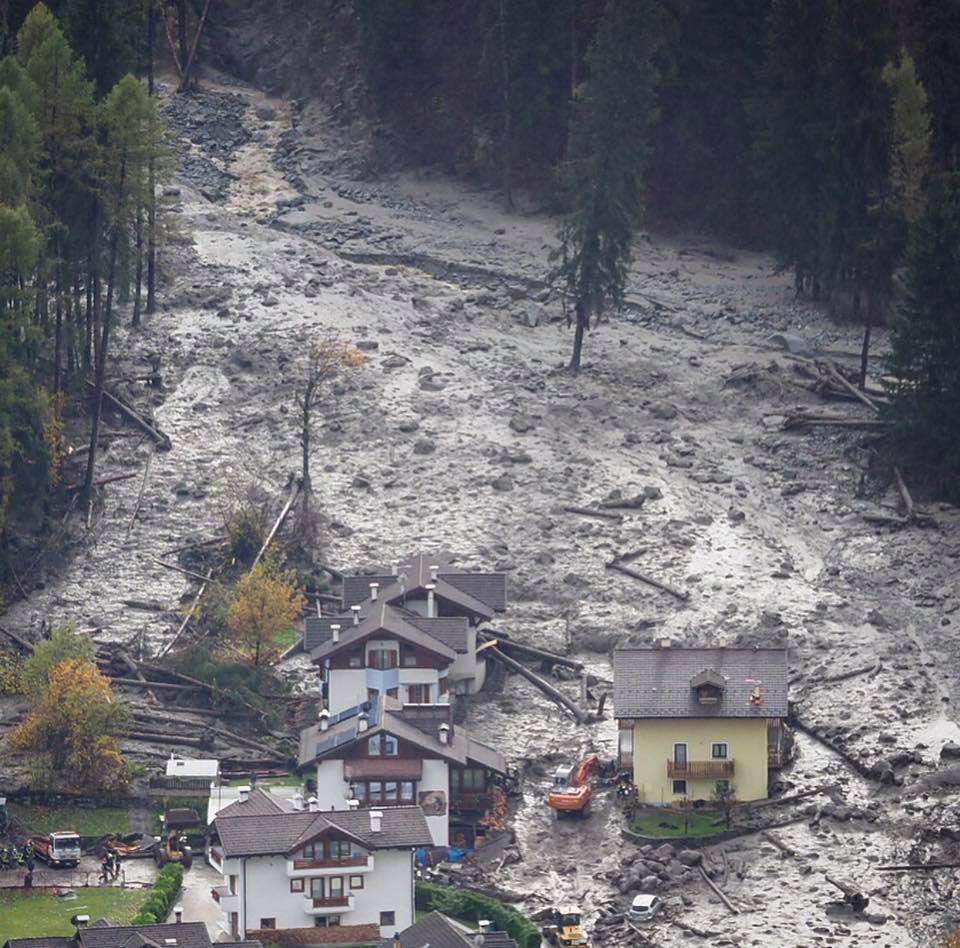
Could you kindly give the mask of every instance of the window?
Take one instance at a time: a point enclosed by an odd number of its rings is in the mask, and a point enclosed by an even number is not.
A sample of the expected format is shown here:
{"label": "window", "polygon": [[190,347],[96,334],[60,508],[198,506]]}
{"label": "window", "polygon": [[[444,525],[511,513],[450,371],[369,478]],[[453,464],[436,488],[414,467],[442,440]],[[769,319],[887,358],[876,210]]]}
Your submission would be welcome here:
{"label": "window", "polygon": [[448,677],[445,676],[439,679],[439,693],[441,696],[447,694],[449,690],[449,684]]}
{"label": "window", "polygon": [[364,877],[361,875],[354,875],[349,877],[349,884],[351,889],[364,889]]}
{"label": "window", "polygon": [[407,704],[428,704],[432,703],[431,688],[429,684],[407,685]]}
{"label": "window", "polygon": [[711,757],[715,760],[726,760],[728,757],[728,744],[724,742],[720,743],[713,743],[712,746]]}
{"label": "window", "polygon": [[267,918],[260,918],[260,929],[276,929],[276,917],[269,917]]}
{"label": "window", "polygon": [[415,784],[412,782],[402,782],[400,785],[400,798],[402,802],[409,803],[413,803],[415,799]]}
{"label": "window", "polygon": [[383,734],[383,754],[386,756],[398,756],[398,741],[396,737],[388,734]]}
{"label": "window", "polygon": [[310,894],[313,899],[319,899],[325,897],[324,884],[325,880],[321,877],[317,878],[312,878],[310,881]]}
{"label": "window", "polygon": [[382,735],[379,733],[368,738],[368,756],[380,756],[382,752]]}
{"label": "window", "polygon": [[290,893],[304,893],[304,880],[301,878],[297,879],[290,879]]}
{"label": "window", "polygon": [[360,668],[363,664],[363,656],[362,649],[358,649],[350,653],[348,660],[348,667],[353,668]]}
{"label": "window", "polygon": [[237,889],[238,875],[229,875],[229,891],[231,895],[237,895]]}
{"label": "window", "polygon": [[327,927],[339,927],[341,924],[341,916],[337,915],[332,915],[327,917]]}
{"label": "window", "polygon": [[[409,805],[414,803],[416,798],[416,783],[412,781],[357,781],[352,785],[353,797],[359,801],[362,806],[375,806],[404,804]],[[365,852],[354,853],[354,858],[360,858],[365,857]]]}
{"label": "window", "polygon": [[405,667],[416,667],[418,662],[417,654],[414,650],[407,648],[402,648],[402,665]]}
{"label": "window", "polygon": [[687,747],[686,743],[674,743],[674,763],[686,765],[687,761]]}
{"label": "window", "polygon": [[394,649],[370,649],[368,653],[368,666],[375,669],[391,669],[398,667],[398,652]]}
{"label": "window", "polygon": [[678,795],[685,796],[687,792],[687,784],[686,780],[673,780],[672,782],[674,795]]}
{"label": "window", "polygon": [[384,785],[384,803],[396,803],[398,799],[398,784],[395,782],[386,782]]}
{"label": "window", "polygon": [[466,790],[481,791],[486,788],[486,774],[483,768],[465,768],[461,773],[461,787]]}
{"label": "window", "polygon": [[343,877],[333,877],[328,880],[328,897],[333,898],[343,898],[344,881]]}
{"label": "window", "polygon": [[380,913],[380,920],[379,922],[380,926],[393,926],[396,924],[395,917],[395,911],[385,911]]}

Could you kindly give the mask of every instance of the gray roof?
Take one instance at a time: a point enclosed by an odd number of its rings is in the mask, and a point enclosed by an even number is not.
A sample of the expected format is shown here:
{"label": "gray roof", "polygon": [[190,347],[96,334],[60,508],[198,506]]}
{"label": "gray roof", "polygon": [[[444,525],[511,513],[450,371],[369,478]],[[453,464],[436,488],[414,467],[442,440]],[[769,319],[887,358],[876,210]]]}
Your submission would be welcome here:
{"label": "gray roof", "polygon": [[[614,715],[621,719],[658,718],[767,718],[787,716],[787,650],[772,648],[668,648],[620,649],[614,650]],[[700,704],[697,699],[690,682],[705,671],[713,671],[726,679],[722,695],[717,704]],[[760,702],[750,701],[755,689],[759,689]]]}
{"label": "gray roof", "polygon": [[357,625],[347,624],[340,634],[338,643],[333,642],[332,637],[311,651],[311,660],[318,662],[344,650],[353,648],[360,643],[383,632],[420,647],[452,662],[456,659],[456,652],[440,640],[429,635],[416,626],[410,623],[400,611],[391,607],[386,601],[377,601],[369,611],[368,615]]}
{"label": "gray roof", "polygon": [[[344,576],[342,600],[344,610],[355,604],[363,604],[370,599],[370,582],[379,582],[378,597],[389,601],[415,591],[421,591],[428,582],[436,582],[436,597],[447,600],[481,618],[492,618],[492,611],[504,611],[507,603],[506,575],[502,573],[467,572],[448,565],[446,555],[417,554],[403,559],[399,565],[404,582],[400,583],[400,574],[384,570],[372,575],[360,575]],[[431,566],[438,566],[436,581],[431,578]]]}
{"label": "gray roof", "polygon": [[79,940],[81,948],[131,948],[154,945],[164,948],[167,939],[176,939],[176,948],[210,948],[211,941],[205,925],[201,922],[184,922],[179,923],[138,926],[104,924],[85,927],[79,931]]}
{"label": "gray roof", "polygon": [[[459,616],[429,618],[409,611],[393,607],[391,610],[401,616],[403,620],[456,652],[463,654],[467,652],[469,623],[468,618]],[[330,641],[332,637],[332,625],[340,625],[341,639],[354,628],[352,612],[336,616],[308,616],[305,621],[303,641],[304,650],[308,653]],[[375,604],[367,602],[366,610],[361,612],[361,618],[365,618]]]}
{"label": "gray roof", "polygon": [[370,810],[306,811],[281,811],[266,813],[255,805],[246,813],[242,808],[256,802],[256,798],[267,794],[257,789],[245,803],[232,805],[233,814],[224,817],[224,810],[214,820],[225,857],[287,854],[327,831],[338,832],[353,839],[367,849],[412,848],[431,844],[431,836],[420,806],[384,807],[380,832],[370,831]]}
{"label": "gray roof", "polygon": [[4,943],[4,948],[68,948],[71,942],[71,938],[66,936],[39,936],[37,937],[23,937],[10,939]]}
{"label": "gray roof", "polygon": [[348,752],[358,740],[364,740],[380,732],[386,732],[419,748],[424,759],[439,758],[460,766],[475,763],[501,773],[506,773],[506,762],[502,754],[469,736],[461,727],[451,728],[448,743],[441,742],[438,734],[428,733],[412,722],[421,723],[418,713],[422,706],[417,706],[411,720],[405,720],[403,711],[397,702],[387,699],[376,704],[370,716],[367,729],[359,731],[357,717],[350,717],[322,731],[317,724],[300,731],[299,766],[304,767],[320,759],[338,759]]}
{"label": "gray roof", "polygon": [[287,811],[280,799],[263,790],[253,790],[246,801],[236,801],[218,811],[217,816],[222,818],[234,816],[269,815]]}
{"label": "gray roof", "polygon": [[[470,940],[441,913],[433,911],[406,929],[398,933],[400,948],[461,948],[467,948],[476,944]],[[381,948],[394,948],[396,940],[392,937],[381,942]]]}

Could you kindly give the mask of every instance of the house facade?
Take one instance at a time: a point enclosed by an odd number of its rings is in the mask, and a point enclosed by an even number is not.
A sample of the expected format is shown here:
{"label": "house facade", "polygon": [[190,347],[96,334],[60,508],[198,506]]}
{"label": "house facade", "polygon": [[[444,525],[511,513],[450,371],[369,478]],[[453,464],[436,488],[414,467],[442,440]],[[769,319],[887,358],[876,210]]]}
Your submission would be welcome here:
{"label": "house facade", "polygon": [[343,810],[355,805],[360,811],[417,805],[422,808],[433,846],[472,848],[484,833],[483,822],[494,805],[498,779],[507,772],[503,755],[471,737],[464,729],[453,724],[450,704],[402,705],[391,697],[377,697],[332,717],[322,710],[320,723],[301,732],[299,767],[316,767],[316,794],[325,809]]}
{"label": "house facade", "polygon": [[683,648],[666,645],[656,648],[617,649],[614,653],[614,708],[620,727],[620,766],[631,770],[640,801],[654,805],[670,805],[685,801],[709,800],[719,791],[730,789],[739,801],[767,798],[769,771],[782,766],[787,714],[787,649],[721,648]]}
{"label": "house facade", "polygon": [[[432,841],[421,807],[409,805],[380,810],[353,808],[321,811],[314,798],[305,807],[302,801],[283,801],[260,789],[218,813],[212,828],[207,860],[223,875],[223,884],[212,893],[224,915],[224,926],[234,938],[244,938],[251,932],[279,931],[276,940],[283,941],[282,932],[314,928],[354,928],[357,942],[365,941],[372,925],[383,939],[414,921],[414,850]],[[319,931],[315,940],[321,944],[325,940]]]}
{"label": "house facade", "polygon": [[[394,568],[371,575],[348,575],[344,577],[340,615],[309,617],[305,624],[303,648],[311,656],[335,637],[341,638],[355,626],[382,615],[381,608],[388,605],[392,621],[414,629],[446,648],[439,654],[448,659],[443,676],[443,686],[455,694],[469,694],[480,690],[485,680],[486,662],[477,650],[477,631],[507,607],[505,574],[460,571],[449,565],[444,557],[420,554],[400,562]],[[377,646],[363,656],[363,669],[388,674],[367,676],[367,687],[389,692],[408,686],[439,683],[422,681],[403,664],[379,668],[368,662],[387,662],[391,657],[379,655]],[[359,691],[359,682],[340,675],[341,684],[336,694],[331,690],[329,707],[332,713],[352,702],[344,696],[349,688]],[[326,652],[313,659],[323,668]],[[383,640],[394,641],[393,635],[388,633]],[[405,695],[391,694],[405,701]]]}

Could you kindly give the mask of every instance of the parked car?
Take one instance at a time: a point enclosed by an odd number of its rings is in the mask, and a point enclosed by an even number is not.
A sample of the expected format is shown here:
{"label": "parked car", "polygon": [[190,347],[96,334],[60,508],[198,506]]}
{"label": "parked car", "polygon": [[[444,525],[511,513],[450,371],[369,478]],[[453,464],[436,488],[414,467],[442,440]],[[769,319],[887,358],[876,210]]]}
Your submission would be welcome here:
{"label": "parked car", "polygon": [[663,902],[658,896],[650,894],[638,894],[634,898],[628,911],[628,919],[635,922],[648,921],[653,920],[661,911],[663,907]]}

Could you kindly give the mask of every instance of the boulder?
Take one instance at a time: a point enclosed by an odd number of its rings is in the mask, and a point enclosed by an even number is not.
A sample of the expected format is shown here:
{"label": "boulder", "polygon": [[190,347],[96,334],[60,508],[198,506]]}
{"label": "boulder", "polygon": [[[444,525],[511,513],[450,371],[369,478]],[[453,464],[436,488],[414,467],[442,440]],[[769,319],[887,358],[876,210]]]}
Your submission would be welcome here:
{"label": "boulder", "polygon": [[512,417],[509,423],[512,430],[520,434],[524,434],[532,430],[536,427],[536,421],[529,416],[523,415],[519,415]]}
{"label": "boulder", "polygon": [[660,881],[657,876],[651,875],[643,877],[640,881],[640,887],[643,892],[649,893],[656,892],[660,887]]}
{"label": "boulder", "polygon": [[942,745],[940,752],[940,759],[956,759],[960,758],[960,744],[952,741],[948,741]]}
{"label": "boulder", "polygon": [[674,857],[675,850],[672,844],[668,843],[664,843],[657,848],[652,854],[653,858],[660,862],[666,863]]}
{"label": "boulder", "polygon": [[682,850],[677,854],[677,858],[680,863],[685,866],[695,866],[700,864],[703,859],[703,855],[701,851],[688,849]]}
{"label": "boulder", "polygon": [[435,450],[435,444],[431,439],[421,438],[416,441],[413,448],[414,454],[421,455],[427,455],[432,454]]}
{"label": "boulder", "polygon": [[814,341],[798,335],[786,333],[774,333],[767,337],[767,342],[780,347],[791,354],[807,358],[811,358],[815,355],[817,347]]}

